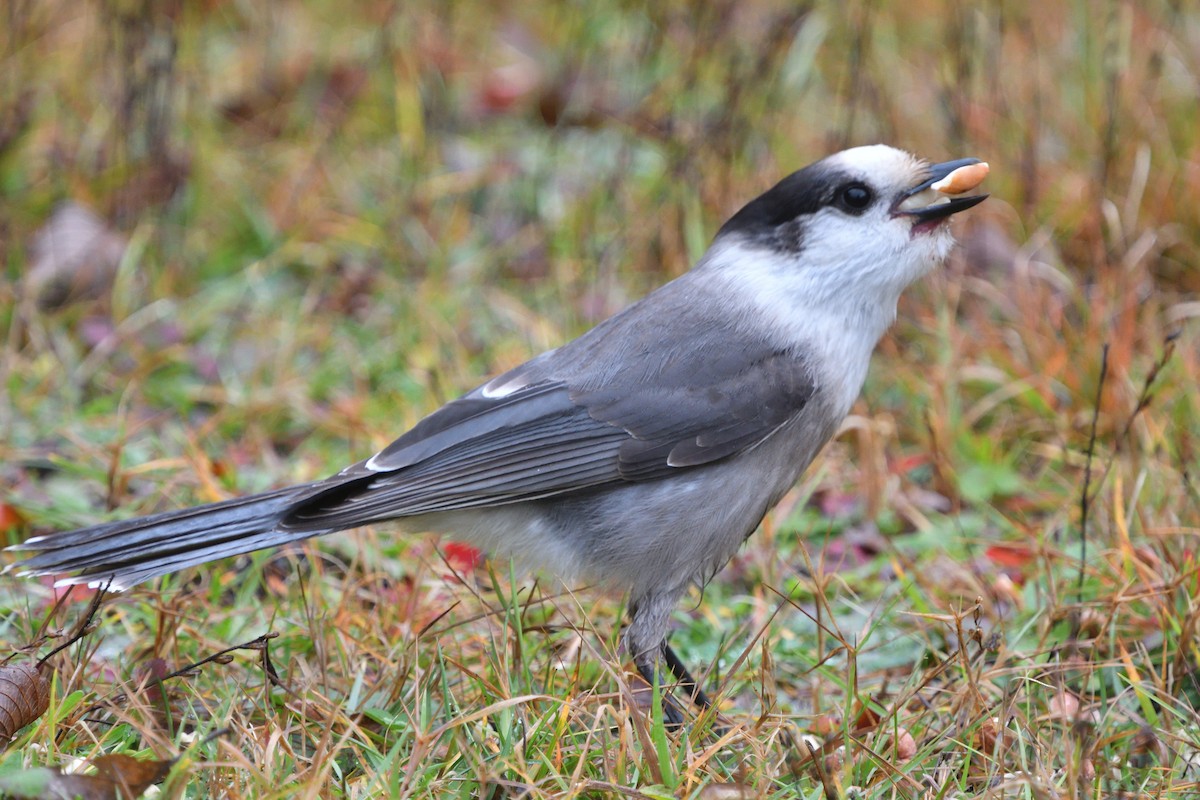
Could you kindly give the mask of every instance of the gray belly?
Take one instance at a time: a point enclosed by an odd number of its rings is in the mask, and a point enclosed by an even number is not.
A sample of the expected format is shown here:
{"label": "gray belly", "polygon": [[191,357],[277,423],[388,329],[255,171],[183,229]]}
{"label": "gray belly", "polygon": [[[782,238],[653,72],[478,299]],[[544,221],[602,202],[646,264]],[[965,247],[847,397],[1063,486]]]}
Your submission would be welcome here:
{"label": "gray belly", "polygon": [[602,584],[637,595],[650,588],[684,587],[688,582],[707,580],[735,554],[739,546],[756,528],[765,514],[787,492],[840,423],[814,403],[799,418],[747,453],[715,465],[681,471],[679,475],[660,480],[607,486],[590,491],[506,506],[432,514],[407,521],[406,527],[437,531],[474,544],[499,557],[510,557],[525,567],[542,570],[571,583]]}

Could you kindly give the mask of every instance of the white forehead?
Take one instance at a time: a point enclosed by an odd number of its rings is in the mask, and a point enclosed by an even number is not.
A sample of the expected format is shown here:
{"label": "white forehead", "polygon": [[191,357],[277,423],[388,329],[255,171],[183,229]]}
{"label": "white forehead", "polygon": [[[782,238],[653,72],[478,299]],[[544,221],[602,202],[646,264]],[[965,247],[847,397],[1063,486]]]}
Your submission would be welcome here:
{"label": "white forehead", "polygon": [[874,185],[908,186],[921,176],[925,168],[925,162],[909,153],[886,145],[878,144],[846,149],[827,158],[828,163],[851,173],[856,173],[871,181]]}

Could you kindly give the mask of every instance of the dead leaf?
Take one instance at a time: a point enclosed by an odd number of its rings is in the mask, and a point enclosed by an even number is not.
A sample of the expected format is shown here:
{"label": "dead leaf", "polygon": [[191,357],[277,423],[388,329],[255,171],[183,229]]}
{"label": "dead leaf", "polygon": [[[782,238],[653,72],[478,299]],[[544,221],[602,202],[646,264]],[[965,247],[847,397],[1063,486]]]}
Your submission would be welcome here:
{"label": "dead leaf", "polygon": [[823,738],[827,738],[833,735],[840,728],[841,722],[841,717],[836,714],[825,713],[817,716],[812,720],[811,729],[814,734]]}
{"label": "dead leaf", "polygon": [[1015,745],[1018,740],[1014,732],[1008,729],[998,717],[991,717],[983,720],[973,734],[972,741],[975,747],[988,756],[995,754],[998,743],[1006,749]]}
{"label": "dead leaf", "polygon": [[115,800],[114,788],[110,782],[100,781],[94,776],[65,774],[54,768],[42,767],[15,772],[0,777],[0,796],[22,800]]}
{"label": "dead leaf", "polygon": [[1037,551],[1027,546],[1005,543],[988,546],[985,551],[986,557],[992,562],[1000,567],[1019,568],[1026,566],[1037,558]]}
{"label": "dead leaf", "polygon": [[24,524],[24,518],[16,508],[8,503],[0,502],[0,534],[6,534],[19,528]]}
{"label": "dead leaf", "polygon": [[442,545],[448,563],[458,574],[467,574],[472,572],[486,560],[478,548],[459,542],[451,541]]}
{"label": "dead leaf", "polygon": [[108,782],[115,789],[119,788],[122,794],[113,797],[137,798],[150,786],[164,779],[174,762],[149,759],[140,759],[120,753],[103,755],[90,760],[97,770],[96,779]]}
{"label": "dead leaf", "polygon": [[[877,728],[882,718],[880,714],[867,703],[860,701],[857,704],[857,712],[854,718],[852,730],[857,733]],[[879,702],[882,698],[876,697],[875,700]]]}
{"label": "dead leaf", "polygon": [[19,663],[0,666],[0,742],[6,742],[12,739],[20,729],[37,720],[48,708],[50,696],[50,684],[33,663]]}
{"label": "dead leaf", "polygon": [[75,300],[99,296],[110,287],[126,247],[126,239],[108,227],[104,220],[82,205],[68,201],[57,208],[35,235],[31,246],[30,267],[25,277],[25,291],[42,310],[52,310]]}
{"label": "dead leaf", "polygon": [[164,779],[172,766],[172,761],[145,760],[122,754],[109,754],[90,760],[98,773],[94,775],[86,775],[65,773],[56,768],[42,767],[11,773],[0,778],[0,797],[34,800],[130,800],[141,796],[149,786]]}

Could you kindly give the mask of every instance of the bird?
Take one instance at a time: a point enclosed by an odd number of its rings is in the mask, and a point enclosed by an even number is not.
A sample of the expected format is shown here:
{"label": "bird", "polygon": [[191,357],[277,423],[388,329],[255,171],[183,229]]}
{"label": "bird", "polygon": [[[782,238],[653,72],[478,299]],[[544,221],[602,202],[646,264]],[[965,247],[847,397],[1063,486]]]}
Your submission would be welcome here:
{"label": "bird", "polygon": [[26,554],[14,567],[27,575],[65,575],[60,584],[86,583],[120,591],[162,575],[211,561],[366,525],[393,523],[403,531],[440,533],[572,583],[610,587],[629,598],[622,647],[648,684],[665,686],[663,666],[701,709],[712,703],[666,641],[672,612],[692,584],[706,584],[729,561],[837,431],[863,387],[873,349],[893,321],[902,290],[943,262],[954,245],[948,219],[987,198],[973,192],[988,173],[988,164],[972,157],[936,163],[883,144],[843,149],[794,172],[731,215],[693,267],[580,336],[482,384],[433,412],[380,451],[321,480],[203,505],[30,538],[10,548]]}

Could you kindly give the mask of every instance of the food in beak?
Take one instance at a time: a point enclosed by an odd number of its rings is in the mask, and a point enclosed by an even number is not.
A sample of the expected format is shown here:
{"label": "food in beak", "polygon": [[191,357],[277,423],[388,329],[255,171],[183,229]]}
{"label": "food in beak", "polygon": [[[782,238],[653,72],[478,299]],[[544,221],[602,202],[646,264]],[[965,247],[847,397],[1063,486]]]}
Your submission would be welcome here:
{"label": "food in beak", "polygon": [[973,162],[959,167],[937,180],[931,180],[914,188],[905,194],[896,208],[896,212],[912,215],[926,221],[946,217],[975,205],[987,196],[965,197],[961,195],[978,187],[989,173],[989,165],[984,162]]}
{"label": "food in beak", "polygon": [[978,187],[986,177],[989,171],[989,166],[985,161],[960,167],[929,187],[942,194],[953,195],[962,194]]}

